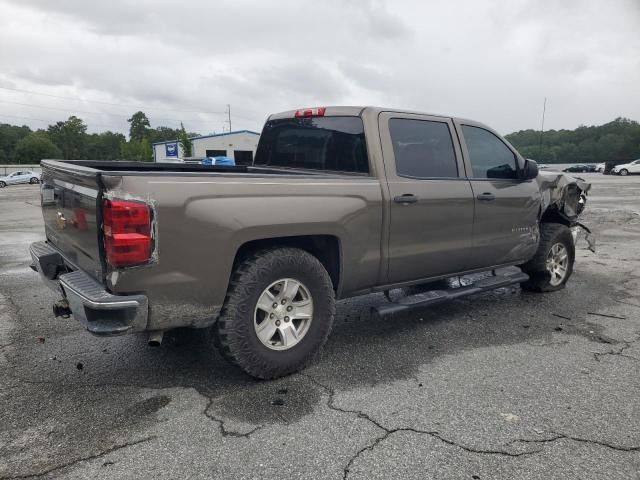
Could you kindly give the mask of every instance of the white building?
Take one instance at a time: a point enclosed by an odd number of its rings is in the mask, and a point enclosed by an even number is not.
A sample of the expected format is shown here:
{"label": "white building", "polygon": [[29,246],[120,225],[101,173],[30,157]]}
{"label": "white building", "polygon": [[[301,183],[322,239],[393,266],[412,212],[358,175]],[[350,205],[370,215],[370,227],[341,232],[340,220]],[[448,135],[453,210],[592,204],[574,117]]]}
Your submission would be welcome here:
{"label": "white building", "polygon": [[[249,130],[241,130],[226,133],[207,135],[190,138],[192,149],[191,157],[200,158],[222,156],[226,156],[234,159],[237,165],[250,165],[253,161],[257,147],[260,134]],[[174,162],[183,157],[182,148],[177,140],[161,142],[153,143],[154,162]]]}

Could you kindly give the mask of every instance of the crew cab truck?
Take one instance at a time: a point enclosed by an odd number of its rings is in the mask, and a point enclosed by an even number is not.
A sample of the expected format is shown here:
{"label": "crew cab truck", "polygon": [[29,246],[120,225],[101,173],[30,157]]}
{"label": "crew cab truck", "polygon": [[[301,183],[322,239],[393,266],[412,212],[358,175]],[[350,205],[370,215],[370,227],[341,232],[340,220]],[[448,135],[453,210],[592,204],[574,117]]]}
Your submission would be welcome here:
{"label": "crew cab truck", "polygon": [[519,282],[523,289],[546,292],[562,288],[572,275],[575,243],[570,229],[575,225],[589,185],[562,174],[539,175],[535,162],[525,159],[495,131],[478,122],[450,117],[372,107],[319,107],[271,115],[264,126],[253,166],[212,166],[116,162],[43,160],[41,194],[46,240],[30,245],[34,268],[62,297],[54,306],[55,315],[72,315],[92,333],[101,336],[149,331],[150,342],[160,343],[163,332],[179,327],[209,328],[223,354],[250,375],[265,379],[289,374],[307,365],[326,340],[333,324],[336,299],[422,284],[459,275],[514,266],[522,267],[457,290],[427,290],[388,307],[399,310]]}

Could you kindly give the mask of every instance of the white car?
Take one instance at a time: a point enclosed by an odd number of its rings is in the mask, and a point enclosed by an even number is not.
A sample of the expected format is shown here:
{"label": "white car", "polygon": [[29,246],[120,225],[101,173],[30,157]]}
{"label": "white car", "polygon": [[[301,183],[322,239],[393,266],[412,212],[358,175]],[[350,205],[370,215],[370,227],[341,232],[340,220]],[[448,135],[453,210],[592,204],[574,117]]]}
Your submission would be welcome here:
{"label": "white car", "polygon": [[603,173],[605,169],[606,166],[605,163],[600,163],[595,166],[596,172]]}
{"label": "white car", "polygon": [[0,178],[0,188],[3,188],[11,184],[19,184],[24,183],[35,184],[40,183],[40,174],[29,170],[23,170],[14,172],[6,176]]}
{"label": "white car", "polygon": [[611,171],[612,174],[616,174],[624,176],[633,173],[640,173],[640,158],[629,163],[618,165],[615,166]]}

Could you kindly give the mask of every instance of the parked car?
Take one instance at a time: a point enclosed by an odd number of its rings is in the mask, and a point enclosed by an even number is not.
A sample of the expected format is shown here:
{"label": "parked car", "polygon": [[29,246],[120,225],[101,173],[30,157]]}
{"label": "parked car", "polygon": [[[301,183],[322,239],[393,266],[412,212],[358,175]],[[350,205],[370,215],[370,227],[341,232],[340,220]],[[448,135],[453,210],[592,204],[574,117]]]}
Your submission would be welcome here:
{"label": "parked car", "polygon": [[631,174],[640,173],[640,158],[631,162],[618,165],[612,168],[611,173],[624,176]]}
{"label": "parked car", "polygon": [[165,331],[179,327],[209,328],[223,356],[252,376],[266,379],[287,375],[305,366],[324,344],[332,328],[337,299],[419,285],[468,273],[486,272],[481,280],[457,288],[432,290],[377,307],[378,314],[386,315],[516,283],[526,290],[545,292],[562,289],[572,274],[575,255],[573,233],[590,184],[558,172],[539,173],[536,163],[525,159],[495,131],[476,121],[372,107],[319,107],[270,115],[264,127],[252,166],[156,164],[143,162],[43,161],[42,209],[47,240],[30,245],[33,267],[62,298],[54,306],[55,316],[72,316],[97,336],[148,331],[150,344],[159,344]]}
{"label": "parked car", "polygon": [[23,184],[25,183],[36,184],[40,183],[40,176],[38,173],[28,170],[23,170],[14,172],[4,177],[0,177],[0,188],[4,188],[8,185],[17,184]]}
{"label": "parked car", "polygon": [[593,172],[597,171],[594,165],[582,164],[576,164],[578,165],[573,165],[562,170],[563,172],[576,173],[581,173]]}
{"label": "parked car", "polygon": [[603,162],[604,163],[600,163],[595,166],[595,171],[599,173],[604,173],[606,166],[607,165]]}

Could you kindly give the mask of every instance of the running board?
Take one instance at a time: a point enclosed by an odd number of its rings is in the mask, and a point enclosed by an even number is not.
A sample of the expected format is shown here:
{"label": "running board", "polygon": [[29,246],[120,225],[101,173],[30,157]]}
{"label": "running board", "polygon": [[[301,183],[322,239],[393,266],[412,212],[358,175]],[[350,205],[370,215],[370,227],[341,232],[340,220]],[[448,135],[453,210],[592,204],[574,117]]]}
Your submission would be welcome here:
{"label": "running board", "polygon": [[521,283],[529,279],[528,275],[519,271],[514,271],[508,273],[482,278],[469,285],[441,290],[434,290],[408,296],[402,298],[396,302],[379,306],[374,308],[374,312],[381,316],[393,315],[413,309],[429,306],[474,294],[512,285]]}

